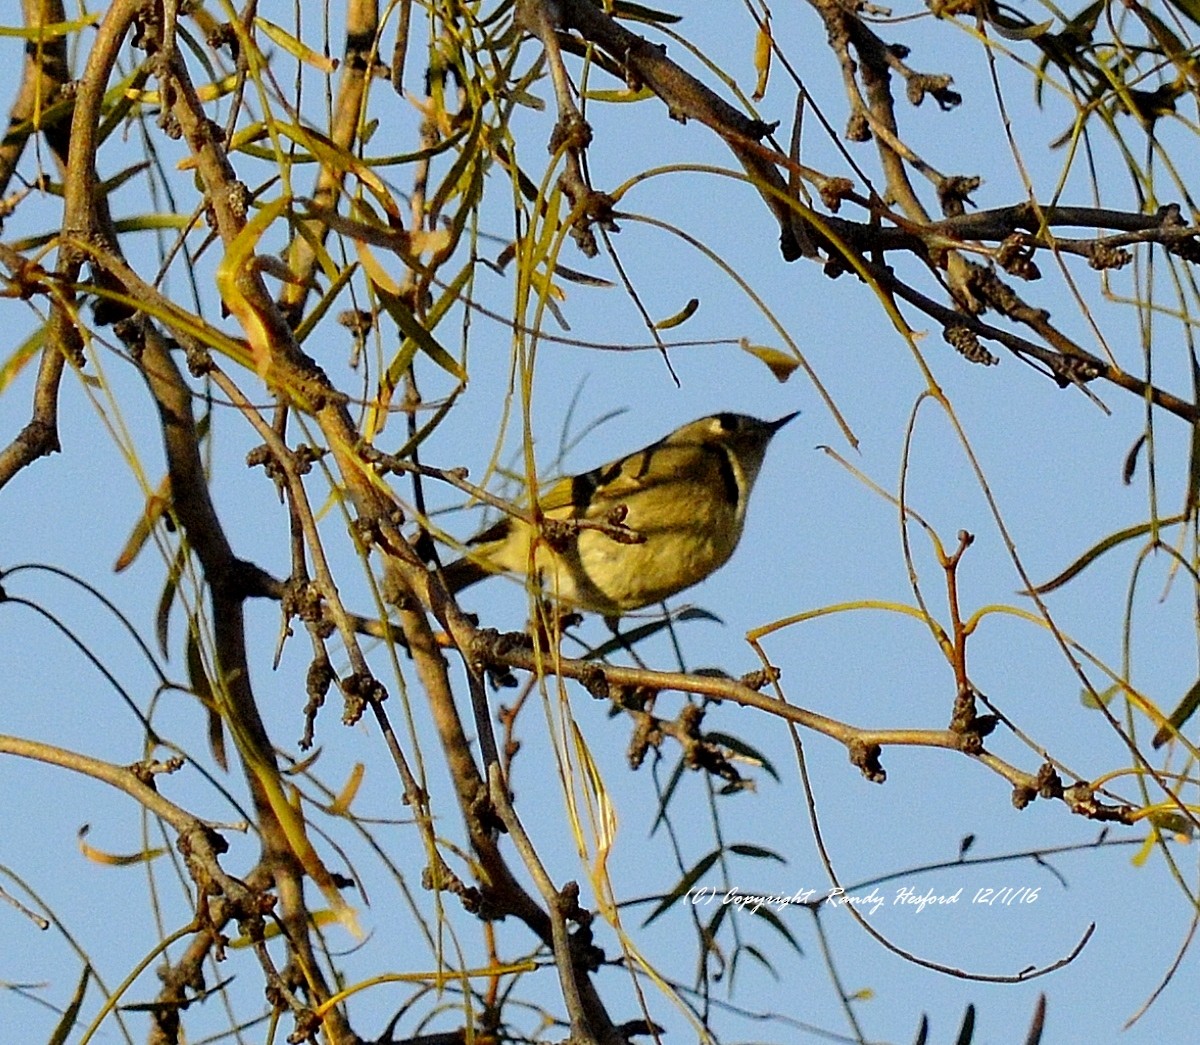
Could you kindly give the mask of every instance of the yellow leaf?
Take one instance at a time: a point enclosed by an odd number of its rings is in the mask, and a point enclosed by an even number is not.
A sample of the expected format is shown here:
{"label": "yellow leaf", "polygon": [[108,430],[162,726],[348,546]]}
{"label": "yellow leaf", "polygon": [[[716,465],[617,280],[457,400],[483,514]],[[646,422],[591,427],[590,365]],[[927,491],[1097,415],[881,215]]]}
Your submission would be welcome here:
{"label": "yellow leaf", "polygon": [[[311,924],[323,928],[329,925],[338,923],[342,920],[337,913],[331,910],[323,908],[318,910],[309,912],[308,916]],[[272,921],[267,923],[262,930],[262,940],[267,941],[279,938],[284,931],[277,922]],[[248,948],[255,945],[255,941],[248,933],[237,937],[229,942],[226,946],[233,950]]]}
{"label": "yellow leaf", "polygon": [[[583,770],[583,781],[589,794],[594,817],[593,824],[597,846],[596,859],[593,873],[596,879],[601,879],[606,873],[605,869],[608,857],[617,835],[618,823],[615,809],[599,768],[594,761],[583,735],[573,719],[570,724],[577,757]],[[598,894],[603,895],[605,890],[597,888]]]}
{"label": "yellow leaf", "polygon": [[165,475],[154,493],[147,498],[144,508],[114,565],[114,572],[121,572],[133,562],[153,532],[154,528],[170,507],[171,503],[170,476]]}
{"label": "yellow leaf", "polygon": [[80,19],[32,26],[0,26],[0,38],[7,37],[23,38],[35,43],[42,42],[59,37],[69,35],[98,22],[100,18],[100,13],[94,13]]}
{"label": "yellow leaf", "polygon": [[769,77],[773,43],[770,26],[770,15],[766,14],[760,23],[754,47],[754,65],[757,75],[756,86],[751,98],[756,102],[761,101],[765,94]]}
{"label": "yellow leaf", "polygon": [[97,849],[87,844],[84,840],[90,829],[90,825],[85,824],[78,832],[78,843],[81,853],[88,859],[105,866],[129,866],[145,863],[162,855],[166,852],[166,848],[153,848],[130,854],[120,854],[108,853]]}
{"label": "yellow leaf", "polygon": [[1144,866],[1154,852],[1157,846],[1157,834],[1151,833],[1147,837],[1142,845],[1130,860],[1135,867],[1140,867]]}
{"label": "yellow leaf", "polygon": [[339,64],[337,60],[317,53],[281,27],[261,17],[255,17],[255,25],[274,42],[298,60],[312,66],[322,72],[328,74],[337,70]]}
{"label": "yellow leaf", "polygon": [[345,785],[332,804],[329,811],[336,815],[348,815],[351,805],[361,785],[365,771],[363,763],[356,763]]}
{"label": "yellow leaf", "polygon": [[354,175],[370,193],[396,226],[401,226],[402,215],[399,207],[386,184],[370,164],[339,145],[330,138],[312,129],[282,122],[275,125],[278,131],[309,151],[330,172],[345,172]]}
{"label": "yellow leaf", "polygon": [[266,377],[272,363],[273,347],[267,324],[244,294],[242,287],[248,271],[255,262],[255,247],[270,225],[291,206],[291,196],[282,196],[259,209],[229,246],[217,269],[215,281],[223,302],[242,327],[251,350],[255,368],[260,377]]}
{"label": "yellow leaf", "polygon": [[[268,137],[268,129],[264,122],[258,121],[236,132],[230,142],[229,152],[244,151],[256,142]],[[178,161],[175,168],[182,171],[193,169],[197,166],[195,157],[190,154]]]}
{"label": "yellow leaf", "polygon": [[639,102],[656,96],[648,87],[642,87],[636,90],[625,88],[617,90],[608,89],[588,90],[585,94],[586,99],[594,101],[613,104]]}
{"label": "yellow leaf", "polygon": [[694,315],[700,304],[699,299],[691,298],[681,310],[675,314],[654,324],[656,330],[667,330],[679,326]]}
{"label": "yellow leaf", "polygon": [[781,383],[785,383],[800,364],[794,357],[778,349],[766,346],[752,344],[745,338],[741,338],[740,345],[741,349],[754,356],[764,363],[770,370],[773,376]]}
{"label": "yellow leaf", "polygon": [[[238,86],[240,79],[236,73],[232,73],[219,80],[204,84],[197,85],[196,93],[200,101],[206,103],[215,101],[233,92]],[[125,97],[131,101],[148,106],[158,106],[162,104],[161,93],[156,90],[142,90],[130,88],[125,91]]]}
{"label": "yellow leaf", "polygon": [[39,326],[27,339],[15,349],[13,353],[0,368],[0,394],[4,391],[37,353],[44,343],[45,330],[44,326]]}

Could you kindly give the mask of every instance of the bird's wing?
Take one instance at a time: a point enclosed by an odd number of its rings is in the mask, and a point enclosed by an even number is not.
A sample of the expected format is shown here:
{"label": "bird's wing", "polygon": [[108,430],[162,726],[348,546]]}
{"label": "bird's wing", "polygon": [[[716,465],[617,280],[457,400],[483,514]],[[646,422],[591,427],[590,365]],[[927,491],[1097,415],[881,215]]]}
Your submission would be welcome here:
{"label": "bird's wing", "polygon": [[497,542],[508,536],[512,528],[512,518],[506,515],[472,537],[467,541],[467,545],[476,545]]}
{"label": "bird's wing", "polygon": [[[563,477],[539,493],[539,506],[544,513],[562,518],[580,515],[589,505],[607,511],[624,499],[654,483],[677,476],[677,465],[663,458],[680,457],[679,465],[685,464],[687,456],[680,447],[661,442],[579,475]],[[507,535],[509,520],[503,519],[471,540],[472,544],[497,540]],[[652,458],[654,475],[651,479]]]}
{"label": "bird's wing", "polygon": [[581,476],[567,476],[558,480],[546,489],[539,491],[538,502],[542,511],[546,513],[554,513],[564,517],[575,513],[561,510],[581,507],[587,504],[589,498],[576,488]]}
{"label": "bird's wing", "polygon": [[[578,503],[590,503],[598,490],[602,500],[611,504],[642,490],[655,481],[661,481],[671,469],[669,462],[662,459],[662,455],[671,456],[671,447],[659,444],[650,447],[576,477],[574,481]],[[579,498],[579,493],[586,493],[587,497]]]}

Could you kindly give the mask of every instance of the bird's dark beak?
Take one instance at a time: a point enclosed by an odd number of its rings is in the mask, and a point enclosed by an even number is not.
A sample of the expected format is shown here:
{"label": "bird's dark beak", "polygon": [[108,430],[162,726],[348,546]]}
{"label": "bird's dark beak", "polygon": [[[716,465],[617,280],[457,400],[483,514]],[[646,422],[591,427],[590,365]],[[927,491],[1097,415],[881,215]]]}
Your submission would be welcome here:
{"label": "bird's dark beak", "polygon": [[784,416],[772,422],[768,422],[767,426],[773,434],[783,427],[800,414],[800,411],[795,411]]}

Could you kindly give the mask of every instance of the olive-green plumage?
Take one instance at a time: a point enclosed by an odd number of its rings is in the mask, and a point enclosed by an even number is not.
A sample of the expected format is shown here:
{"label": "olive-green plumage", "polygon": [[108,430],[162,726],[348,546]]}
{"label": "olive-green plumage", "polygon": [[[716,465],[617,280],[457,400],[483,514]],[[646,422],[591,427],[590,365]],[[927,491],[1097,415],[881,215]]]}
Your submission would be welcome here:
{"label": "olive-green plumage", "polygon": [[562,479],[538,499],[545,518],[607,523],[619,507],[624,509],[623,525],[641,538],[639,543],[624,543],[598,529],[585,527],[561,541],[534,540],[535,529],[522,519],[506,518],[471,540],[470,554],[445,568],[443,578],[453,593],[495,572],[538,573],[546,595],[566,606],[614,617],[671,597],[706,578],[730,558],[742,535],[747,503],[772,436],[796,414],[769,423],[746,415],[723,413],[690,422],[644,449],[589,472]]}

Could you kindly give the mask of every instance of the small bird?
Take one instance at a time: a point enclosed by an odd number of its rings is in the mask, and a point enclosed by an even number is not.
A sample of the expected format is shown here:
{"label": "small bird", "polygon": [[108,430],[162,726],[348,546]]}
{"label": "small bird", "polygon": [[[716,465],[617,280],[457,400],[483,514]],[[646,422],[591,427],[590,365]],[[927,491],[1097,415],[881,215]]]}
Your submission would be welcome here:
{"label": "small bird", "polygon": [[[703,580],[729,560],[741,537],[749,498],[772,436],[797,414],[793,413],[771,422],[728,411],[690,422],[650,446],[596,469],[558,481],[537,501],[545,519],[567,524],[557,534],[542,532],[521,518],[505,517],[470,540],[468,554],[444,568],[442,576],[452,594],[496,572],[535,573],[547,596],[567,608],[595,612],[611,619],[667,599]],[[621,540],[611,534],[615,524],[630,532]],[[572,520],[591,525],[570,526]]]}

